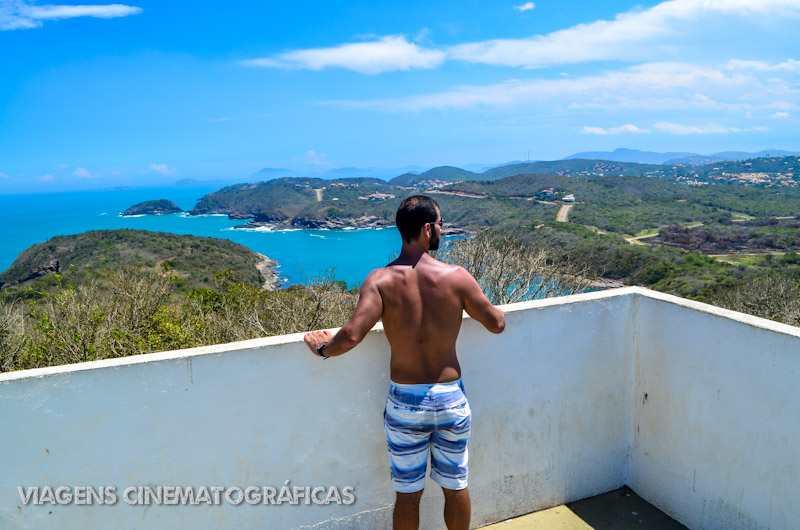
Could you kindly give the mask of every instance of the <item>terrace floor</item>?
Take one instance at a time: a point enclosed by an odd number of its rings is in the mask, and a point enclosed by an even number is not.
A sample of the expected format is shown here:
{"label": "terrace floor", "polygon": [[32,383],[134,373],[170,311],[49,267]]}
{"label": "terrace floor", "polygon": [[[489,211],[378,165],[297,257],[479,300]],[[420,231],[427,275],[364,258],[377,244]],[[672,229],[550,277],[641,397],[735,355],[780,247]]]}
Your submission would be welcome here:
{"label": "terrace floor", "polygon": [[658,509],[645,501],[629,488],[623,487],[594,497],[536,512],[502,522],[483,527],[483,530],[547,530],[551,529],[568,530],[686,530],[686,527],[675,521]]}

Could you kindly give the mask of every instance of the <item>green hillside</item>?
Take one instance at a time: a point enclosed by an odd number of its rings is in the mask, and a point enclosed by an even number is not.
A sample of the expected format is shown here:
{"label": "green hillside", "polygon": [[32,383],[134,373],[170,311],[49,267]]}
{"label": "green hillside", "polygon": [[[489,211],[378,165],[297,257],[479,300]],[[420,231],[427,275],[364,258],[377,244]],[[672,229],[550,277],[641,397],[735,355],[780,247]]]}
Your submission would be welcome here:
{"label": "green hillside", "polygon": [[389,184],[396,186],[409,186],[430,185],[439,182],[454,182],[468,180],[474,180],[482,178],[480,174],[452,166],[439,166],[419,174],[407,173],[389,180]]}
{"label": "green hillside", "polygon": [[[350,201],[357,201],[358,196],[364,196],[374,193],[392,193],[398,190],[382,180],[373,178],[347,178],[332,180],[313,178],[284,178],[253,184],[239,184],[222,188],[203,197],[189,213],[193,215],[214,214],[226,214],[235,218],[261,218],[273,220],[286,220],[301,216],[308,215],[307,211],[318,211],[317,190],[321,190],[322,196],[325,200],[339,199],[343,203]],[[367,212],[371,211],[369,204],[364,204]],[[358,201],[366,203],[371,201]]]}
{"label": "green hillside", "polygon": [[101,278],[105,272],[127,267],[136,267],[158,270],[173,277],[179,292],[187,292],[196,287],[208,287],[214,284],[213,274],[230,268],[232,278],[254,285],[260,285],[265,281],[256,266],[265,259],[244,246],[221,239],[127,229],[115,230],[90,231],[75,235],[55,237],[24,250],[9,268],[0,275],[0,291],[6,296],[22,293],[29,286],[38,291],[47,290],[58,283],[57,273],[63,274],[71,270],[70,281],[79,282],[92,278]]}
{"label": "green hillside", "polygon": [[176,213],[180,213],[184,211],[174,203],[165,199],[154,200],[138,203],[132,206],[122,213],[123,216],[146,215],[160,215]]}
{"label": "green hillside", "polygon": [[599,160],[571,159],[570,160],[548,161],[514,164],[491,169],[481,174],[481,180],[495,180],[515,175],[535,173],[544,174],[554,174],[579,177],[602,176],[646,176],[664,170],[664,166],[652,164],[646,164],[606,161]]}
{"label": "green hillside", "polygon": [[776,190],[723,184],[699,187],[640,177],[595,177],[587,180],[556,175],[518,175],[499,180],[486,182],[464,182],[443,187],[444,192],[463,192],[498,198],[510,198],[515,197],[542,198],[541,191],[551,188],[556,192],[555,197],[574,193],[576,203],[569,215],[570,221],[600,228],[613,232],[633,234],[645,229],[678,223],[704,221],[731,217],[733,212],[743,213],[757,217],[770,217],[793,216],[800,213],[800,190],[796,188]]}

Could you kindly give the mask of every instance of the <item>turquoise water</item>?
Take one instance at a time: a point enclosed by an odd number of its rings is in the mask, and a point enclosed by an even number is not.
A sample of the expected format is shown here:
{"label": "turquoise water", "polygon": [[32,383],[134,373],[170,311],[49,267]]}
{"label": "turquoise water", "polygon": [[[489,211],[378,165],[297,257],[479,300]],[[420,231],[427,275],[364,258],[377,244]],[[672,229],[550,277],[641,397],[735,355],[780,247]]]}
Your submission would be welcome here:
{"label": "turquoise water", "polygon": [[132,205],[146,200],[169,199],[185,210],[191,209],[200,197],[216,188],[170,188],[140,189],[42,194],[0,195],[0,270],[6,270],[25,248],[55,236],[75,234],[90,230],[130,228],[229,239],[278,261],[280,275],[289,283],[305,283],[334,267],[336,279],[346,281],[350,286],[359,285],[371,270],[384,265],[399,248],[401,240],[397,229],[328,231],[322,230],[304,230],[273,232],[234,230],[233,226],[245,222],[228,220],[226,216],[203,216],[191,217],[183,215],[120,217],[120,213]]}

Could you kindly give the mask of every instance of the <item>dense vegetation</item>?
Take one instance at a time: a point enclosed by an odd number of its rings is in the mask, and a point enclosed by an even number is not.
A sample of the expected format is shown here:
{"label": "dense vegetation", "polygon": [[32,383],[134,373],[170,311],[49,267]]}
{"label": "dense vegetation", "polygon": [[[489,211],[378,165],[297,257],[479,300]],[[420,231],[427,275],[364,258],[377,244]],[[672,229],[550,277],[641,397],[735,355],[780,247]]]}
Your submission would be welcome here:
{"label": "dense vegetation", "polygon": [[650,241],[686,249],[699,250],[709,253],[788,251],[800,251],[800,220],[794,218],[788,220],[773,218],[758,218],[746,221],[734,222],[728,220],[691,227],[672,225],[661,228],[658,236]]}
{"label": "dense vegetation", "polygon": [[443,187],[443,191],[474,193],[491,197],[541,197],[541,191],[553,187],[557,192],[554,198],[573,193],[577,202],[570,214],[571,221],[618,233],[634,234],[644,229],[678,223],[731,218],[732,213],[742,213],[759,217],[793,216],[800,212],[800,188],[790,188],[777,190],[720,184],[706,187],[697,187],[645,178],[629,177],[597,177],[590,179],[578,179],[555,175],[520,175],[490,182],[464,182]]}
{"label": "dense vegetation", "polygon": [[[779,256],[763,254],[745,265],[721,261],[698,251],[690,251],[658,245],[632,245],[622,237],[612,234],[600,234],[576,224],[554,223],[526,233],[526,239],[534,245],[544,245],[561,253],[556,253],[558,262],[582,263],[591,266],[594,275],[618,280],[625,284],[644,286],[656,290],[749,313],[789,324],[800,325],[800,256],[792,251]],[[762,295],[755,296],[753,285],[776,285],[775,289],[764,290],[774,295],[780,291],[787,298],[771,301]]]}
{"label": "dense vegetation", "polygon": [[174,203],[165,199],[161,199],[159,200],[154,200],[138,203],[132,206],[122,213],[123,216],[144,215],[160,215],[176,213],[180,213],[184,211]]}
{"label": "dense vegetation", "polygon": [[92,231],[70,236],[59,236],[32,246],[22,252],[9,269],[0,274],[0,299],[33,298],[63,282],[79,284],[94,280],[101,290],[108,288],[107,274],[123,267],[138,267],[170,273],[173,288],[180,292],[188,292],[197,287],[208,287],[214,285],[214,273],[229,269],[232,278],[256,286],[262,285],[265,281],[256,266],[266,258],[241,245],[222,239],[125,229]]}
{"label": "dense vegetation", "polygon": [[[346,201],[353,208],[360,208],[359,212],[372,212],[376,205],[375,201],[358,201],[358,196],[365,196],[376,192],[385,193],[393,193],[397,189],[381,180],[368,178],[327,180],[311,178],[282,178],[254,184],[238,184],[226,187],[204,196],[189,213],[193,215],[210,214],[227,214],[236,218],[262,218],[280,220],[289,219],[303,214],[304,210],[314,207],[317,202],[317,191],[327,187],[324,194],[329,201],[342,203],[332,205],[342,207]],[[343,187],[331,188],[331,184],[337,184]],[[331,201],[336,197],[340,201]]]}
{"label": "dense vegetation", "polygon": [[217,274],[212,287],[197,288],[184,295],[177,291],[174,277],[140,267],[104,272],[99,278],[114,288],[107,290],[99,289],[94,279],[72,277],[72,272],[65,273],[54,287],[47,290],[44,298],[24,304],[20,301],[0,302],[0,371],[42,367],[234,341],[340,325],[354,308],[357,293],[345,291],[342,283],[322,281],[309,286],[297,286],[275,291],[266,291],[257,286],[236,279],[228,272]]}
{"label": "dense vegetation", "polygon": [[[564,160],[517,163],[493,168],[482,173],[474,173],[460,168],[447,166],[435,168],[420,174],[405,174],[391,180],[390,184],[410,186],[430,184],[436,181],[450,182],[467,181],[491,181],[522,174],[554,174],[564,176],[587,178],[609,176],[632,176],[647,177],[670,181],[717,182],[730,182],[734,184],[766,187],[789,184],[793,186],[800,180],[800,156],[782,156],[730,161],[717,160],[696,165],[692,159],[670,161],[663,165],[576,158]],[[762,181],[742,180],[740,174],[764,174],[768,177]]]}

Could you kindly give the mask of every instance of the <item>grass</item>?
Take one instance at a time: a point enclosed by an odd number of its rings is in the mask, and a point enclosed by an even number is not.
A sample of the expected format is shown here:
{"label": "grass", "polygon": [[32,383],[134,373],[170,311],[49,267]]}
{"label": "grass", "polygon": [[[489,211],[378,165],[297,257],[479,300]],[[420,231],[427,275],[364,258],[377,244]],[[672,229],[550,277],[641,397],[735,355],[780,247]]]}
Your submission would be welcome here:
{"label": "grass", "polygon": [[779,252],[775,253],[763,253],[741,254],[718,254],[710,255],[708,256],[724,262],[751,268],[761,266],[765,255],[771,254],[777,257],[783,256],[784,253]]}

